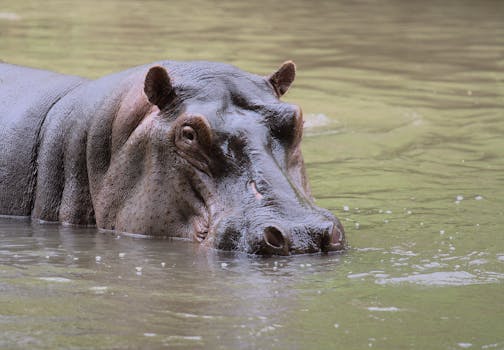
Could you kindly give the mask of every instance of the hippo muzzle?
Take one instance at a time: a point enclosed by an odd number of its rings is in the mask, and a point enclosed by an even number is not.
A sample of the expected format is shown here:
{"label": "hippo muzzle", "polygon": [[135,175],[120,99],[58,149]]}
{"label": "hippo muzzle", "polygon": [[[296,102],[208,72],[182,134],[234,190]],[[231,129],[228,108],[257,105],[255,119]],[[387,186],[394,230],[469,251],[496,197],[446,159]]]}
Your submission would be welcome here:
{"label": "hippo muzzle", "polygon": [[230,226],[223,228],[219,239],[216,244],[217,248],[225,250],[233,250],[244,251],[250,254],[269,255],[281,255],[304,254],[323,252],[342,251],[345,247],[345,236],[343,228],[338,219],[333,217],[332,221],[324,217],[310,223],[305,222],[297,224],[291,221],[287,221],[281,222],[277,219],[272,219],[260,225],[251,225],[255,227],[249,230]]}

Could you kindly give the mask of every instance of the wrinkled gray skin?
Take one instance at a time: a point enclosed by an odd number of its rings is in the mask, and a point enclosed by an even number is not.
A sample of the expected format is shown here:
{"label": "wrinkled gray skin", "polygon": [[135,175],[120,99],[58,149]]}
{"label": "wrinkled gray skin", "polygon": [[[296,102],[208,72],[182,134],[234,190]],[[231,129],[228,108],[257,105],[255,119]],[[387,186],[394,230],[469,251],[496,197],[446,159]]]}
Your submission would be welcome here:
{"label": "wrinkled gray skin", "polygon": [[36,219],[82,225],[95,225],[102,229],[141,234],[189,238],[209,247],[266,255],[277,254],[284,255],[343,249],[345,244],[343,227],[330,212],[314,205],[306,177],[300,146],[303,122],[301,108],[279,101],[294,80],[295,65],[287,61],[273,75],[262,77],[244,72],[230,65],[206,62],[178,62],[164,61],[131,69],[93,81],[82,78],[0,63],[0,215],[32,216]]}

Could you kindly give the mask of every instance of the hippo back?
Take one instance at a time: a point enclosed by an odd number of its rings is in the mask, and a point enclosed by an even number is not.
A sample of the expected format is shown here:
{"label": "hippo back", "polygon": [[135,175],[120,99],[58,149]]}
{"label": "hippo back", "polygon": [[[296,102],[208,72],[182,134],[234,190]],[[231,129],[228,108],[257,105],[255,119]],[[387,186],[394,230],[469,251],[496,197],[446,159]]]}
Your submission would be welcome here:
{"label": "hippo back", "polygon": [[0,63],[0,213],[21,216],[29,216],[31,211],[37,169],[36,165],[40,130],[45,118],[52,106],[70,91],[86,79],[40,70]]}

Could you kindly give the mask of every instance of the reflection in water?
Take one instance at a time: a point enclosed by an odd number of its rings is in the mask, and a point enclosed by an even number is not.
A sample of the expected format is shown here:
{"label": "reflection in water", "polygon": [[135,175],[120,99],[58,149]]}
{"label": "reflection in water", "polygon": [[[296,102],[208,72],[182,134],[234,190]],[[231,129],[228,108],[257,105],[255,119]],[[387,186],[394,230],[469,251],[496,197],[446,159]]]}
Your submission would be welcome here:
{"label": "reflection in water", "polygon": [[[311,257],[262,259],[222,252],[200,250],[197,245],[186,242],[97,234],[92,229],[79,229],[53,225],[32,224],[3,219],[0,234],[3,243],[0,260],[3,267],[0,281],[4,291],[0,300],[9,303],[2,313],[11,314],[12,339],[8,334],[6,339],[13,341],[21,333],[32,327],[40,327],[40,322],[56,317],[85,319],[99,315],[98,324],[77,326],[86,328],[92,334],[101,328],[100,322],[105,322],[105,328],[116,333],[118,345],[133,341],[143,334],[171,345],[193,343],[201,345],[219,341],[220,336],[231,336],[226,341],[240,348],[244,341],[249,344],[263,333],[270,333],[285,326],[284,313],[304,308],[295,285],[303,275],[319,274],[336,267],[340,256],[324,257]],[[210,333],[208,327],[216,323],[223,327],[236,329],[235,333],[216,336],[213,329]],[[130,339],[122,339],[122,327],[137,329]],[[49,324],[47,342],[60,326]],[[27,306],[34,309],[29,312],[30,320],[21,315]],[[68,333],[76,337],[77,329],[68,329]],[[16,320],[27,322],[22,327]],[[142,315],[138,319],[127,315]]]}
{"label": "reflection in water", "polygon": [[91,77],[95,77],[157,59],[202,59],[228,62],[260,74],[268,74],[287,58],[298,64],[298,78],[286,99],[303,106],[306,123],[303,151],[317,204],[335,212],[344,222],[352,249],[347,254],[264,259],[199,249],[197,245],[185,242],[117,236],[90,229],[40,224],[2,218],[0,224],[0,348],[151,348],[172,347],[242,349],[263,348],[419,349],[504,348],[502,320],[504,261],[503,227],[504,167],[504,69],[504,4],[499,1],[361,1],[357,2],[293,0],[289,2],[187,1],[98,1],[74,2],[54,0],[43,3],[6,0],[0,12],[0,60]]}

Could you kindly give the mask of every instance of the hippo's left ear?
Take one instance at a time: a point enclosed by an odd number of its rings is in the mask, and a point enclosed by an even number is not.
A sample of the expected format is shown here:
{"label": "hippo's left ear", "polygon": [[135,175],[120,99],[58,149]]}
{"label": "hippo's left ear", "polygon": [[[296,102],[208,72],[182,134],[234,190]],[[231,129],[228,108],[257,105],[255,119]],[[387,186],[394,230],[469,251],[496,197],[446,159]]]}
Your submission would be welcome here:
{"label": "hippo's left ear", "polygon": [[153,104],[159,107],[160,110],[164,109],[167,106],[173,101],[176,96],[172,85],[171,80],[165,68],[160,66],[151,67],[146,76],[144,86],[144,91],[149,101]]}
{"label": "hippo's left ear", "polygon": [[295,78],[296,68],[295,63],[289,60],[283,63],[279,69],[274,73],[268,77],[268,79],[272,86],[273,86],[278,97],[280,97],[285,94],[291,85]]}

